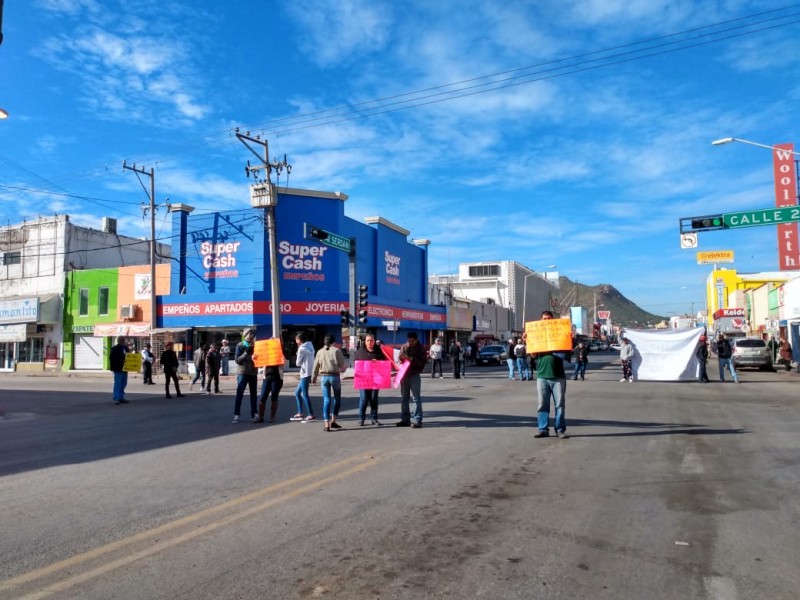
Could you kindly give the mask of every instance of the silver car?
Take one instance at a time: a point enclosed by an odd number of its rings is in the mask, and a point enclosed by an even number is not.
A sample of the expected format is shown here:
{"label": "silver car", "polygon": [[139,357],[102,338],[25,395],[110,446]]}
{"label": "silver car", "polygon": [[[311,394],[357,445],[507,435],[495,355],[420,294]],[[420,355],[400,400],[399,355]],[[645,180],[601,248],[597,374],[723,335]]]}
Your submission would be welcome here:
{"label": "silver car", "polygon": [[733,350],[732,359],[735,368],[746,367],[750,367],[774,371],[773,360],[765,341],[759,338],[737,338],[732,341]]}

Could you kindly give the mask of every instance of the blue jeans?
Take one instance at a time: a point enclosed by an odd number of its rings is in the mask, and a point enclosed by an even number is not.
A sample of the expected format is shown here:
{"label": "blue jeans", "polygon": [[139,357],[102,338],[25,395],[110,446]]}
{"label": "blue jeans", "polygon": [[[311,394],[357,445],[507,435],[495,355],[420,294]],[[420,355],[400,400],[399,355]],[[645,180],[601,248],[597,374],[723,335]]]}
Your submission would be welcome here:
{"label": "blue jeans", "polygon": [[550,401],[552,396],[555,406],[555,417],[554,430],[561,432],[566,432],[565,409],[566,379],[551,379],[537,378],[537,389],[539,402],[537,415],[539,431],[547,432],[549,428]]}
{"label": "blue jeans", "polygon": [[509,370],[509,379],[512,380],[514,379],[515,359],[513,358],[509,358],[507,359],[507,363]]}
{"label": "blue jeans", "polygon": [[585,377],[585,373],[587,365],[587,362],[581,361],[577,361],[575,364],[575,368],[573,378],[573,380],[577,380],[579,377],[583,380]]}
{"label": "blue jeans", "polygon": [[378,400],[379,390],[369,390],[361,389],[359,392],[359,413],[360,421],[364,422],[366,414],[366,408],[369,404],[372,419],[375,420],[378,418]]}
{"label": "blue jeans", "polygon": [[527,380],[531,378],[530,371],[528,365],[527,357],[517,357],[516,360],[517,369],[521,380]]}
{"label": "blue jeans", "polygon": [[731,373],[733,380],[738,383],[738,375],[736,372],[731,358],[719,358],[718,361],[719,365],[719,369],[720,381],[725,381],[724,372],[726,365]]}
{"label": "blue jeans", "polygon": [[194,377],[191,383],[193,386],[200,378],[201,382],[201,388],[205,388],[205,380],[206,382],[205,373],[205,367],[200,368],[196,366],[196,372]]}
{"label": "blue jeans", "polygon": [[128,378],[128,372],[124,371],[120,372],[115,371],[113,374],[114,379],[113,394],[113,401],[120,401],[125,399],[125,390]]}
{"label": "blue jeans", "polygon": [[241,406],[245,388],[249,387],[251,411],[251,417],[255,417],[257,414],[257,375],[250,375],[240,374],[237,378],[237,387],[235,401],[234,415],[240,416]]}
{"label": "blue jeans", "polygon": [[321,384],[323,399],[323,406],[322,411],[324,421],[330,420],[331,415],[335,418],[339,412],[341,401],[341,381],[339,375],[322,375]]}
{"label": "blue jeans", "polygon": [[297,414],[304,414],[303,405],[304,404],[306,409],[305,413],[308,416],[314,416],[314,414],[310,399],[309,392],[310,376],[300,378],[298,384],[295,389],[294,394],[297,405]]}
{"label": "blue jeans", "polygon": [[[401,393],[401,421],[407,423],[413,422],[422,423],[423,419],[423,411],[421,395],[421,378],[419,374],[413,374],[407,373],[400,383]],[[410,409],[410,403],[413,399],[414,405],[413,415]]]}
{"label": "blue jeans", "polygon": [[221,373],[224,377],[229,375],[229,360],[230,362],[229,356],[222,356],[221,359]]}

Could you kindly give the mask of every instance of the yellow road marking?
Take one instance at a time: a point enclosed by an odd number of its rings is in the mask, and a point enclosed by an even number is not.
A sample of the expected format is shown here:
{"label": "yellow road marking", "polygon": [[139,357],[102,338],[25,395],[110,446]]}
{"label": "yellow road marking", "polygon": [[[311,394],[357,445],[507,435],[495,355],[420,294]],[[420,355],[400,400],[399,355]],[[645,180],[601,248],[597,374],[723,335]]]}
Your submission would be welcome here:
{"label": "yellow road marking", "polygon": [[131,545],[168,532],[199,520],[253,501],[322,474],[354,462],[361,463],[335,474],[315,481],[238,513],[213,522],[166,541],[157,541],[154,546],[61,581],[30,595],[23,597],[27,599],[42,598],[98,576],[139,559],[153,554],[229,524],[346,476],[357,473],[377,463],[370,453],[349,458],[320,468],[182,518],[35,570],[7,580],[0,583],[0,591],[6,591],[30,583],[57,572],[73,568],[77,565],[116,551]]}

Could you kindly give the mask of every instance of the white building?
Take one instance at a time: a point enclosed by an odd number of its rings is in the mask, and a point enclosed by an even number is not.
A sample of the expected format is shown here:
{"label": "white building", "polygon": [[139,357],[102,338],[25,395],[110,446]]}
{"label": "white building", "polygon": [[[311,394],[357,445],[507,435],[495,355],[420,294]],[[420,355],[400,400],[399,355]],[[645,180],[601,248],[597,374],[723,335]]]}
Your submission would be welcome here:
{"label": "white building", "polygon": [[[116,219],[103,219],[103,231],[71,224],[68,215],[58,215],[0,228],[0,370],[13,370],[16,364],[20,370],[42,370],[45,366],[56,369],[62,353],[63,315],[63,299],[66,273],[72,270],[115,267],[150,263],[148,240],[116,235]],[[168,260],[170,247],[159,243],[156,251]]]}
{"label": "white building", "polygon": [[429,293],[429,302],[433,304],[449,304],[445,302],[441,302],[432,294],[450,294],[450,298],[462,298],[488,305],[497,305],[509,310],[508,330],[500,331],[500,339],[505,339],[515,333],[522,333],[524,326],[524,322],[538,319],[543,310],[552,310],[558,317],[559,309],[559,289],[557,272],[538,273],[514,261],[495,261],[491,262],[459,263],[458,275],[433,275],[429,277],[429,290],[436,288],[440,291]]}

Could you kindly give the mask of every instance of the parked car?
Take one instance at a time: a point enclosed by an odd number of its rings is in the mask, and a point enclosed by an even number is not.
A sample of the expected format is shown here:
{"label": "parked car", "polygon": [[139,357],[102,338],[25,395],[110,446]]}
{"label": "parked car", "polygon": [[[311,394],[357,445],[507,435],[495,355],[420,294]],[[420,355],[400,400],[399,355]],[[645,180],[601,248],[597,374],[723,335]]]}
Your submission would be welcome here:
{"label": "parked car", "polygon": [[490,345],[484,347],[479,351],[475,361],[477,365],[484,365],[495,364],[500,365],[504,364],[507,359],[506,347],[502,345]]}
{"label": "parked car", "polygon": [[610,344],[609,347],[610,350],[618,352],[621,350],[621,344],[616,342]]}
{"label": "parked car", "polygon": [[743,367],[753,367],[765,370],[774,371],[773,359],[764,340],[757,338],[749,338],[737,338],[732,341],[733,350],[732,361],[736,369]]}

